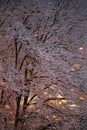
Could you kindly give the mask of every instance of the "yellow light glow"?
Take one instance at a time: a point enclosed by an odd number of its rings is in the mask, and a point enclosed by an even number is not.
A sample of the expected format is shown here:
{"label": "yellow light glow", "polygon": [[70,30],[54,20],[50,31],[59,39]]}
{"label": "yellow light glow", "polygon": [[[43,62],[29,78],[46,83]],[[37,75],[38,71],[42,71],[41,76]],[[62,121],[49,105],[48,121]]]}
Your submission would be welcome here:
{"label": "yellow light glow", "polygon": [[79,97],[79,99],[82,101],[86,99],[82,96]]}
{"label": "yellow light glow", "polygon": [[67,103],[69,101],[67,100],[62,100],[61,99],[62,103]]}
{"label": "yellow light glow", "polygon": [[53,84],[49,87],[52,89],[53,89],[57,86],[54,84]]}
{"label": "yellow light glow", "polygon": [[53,120],[54,119],[58,119],[59,118],[55,115],[52,115]]}
{"label": "yellow light glow", "polygon": [[80,64],[74,63],[76,64],[73,64],[70,68],[71,71],[74,71],[80,68]]}
{"label": "yellow light glow", "polygon": [[9,123],[13,125],[14,123],[14,121],[9,121]]}
{"label": "yellow light glow", "polygon": [[12,115],[14,115],[14,113],[12,112],[9,113]]}
{"label": "yellow light glow", "polygon": [[10,106],[9,105],[5,105],[5,107],[6,109],[10,109]]}
{"label": "yellow light glow", "polygon": [[34,104],[30,104],[28,107],[30,109],[32,109],[36,106]]}
{"label": "yellow light glow", "polygon": [[75,90],[73,89],[69,89],[73,92]]}
{"label": "yellow light glow", "polygon": [[83,49],[83,47],[81,47],[78,49],[82,51]]}
{"label": "yellow light glow", "polygon": [[60,94],[58,94],[57,97],[60,98],[65,98]]}
{"label": "yellow light glow", "polygon": [[60,105],[63,103],[60,101],[57,103]]}
{"label": "yellow light glow", "polygon": [[58,93],[57,97],[62,100],[57,103],[61,105],[63,103],[67,103],[69,101],[62,98],[64,98],[63,95],[59,94]]}
{"label": "yellow light glow", "polygon": [[72,66],[70,69],[71,71],[75,71],[75,70]]}
{"label": "yellow light glow", "polygon": [[69,106],[73,107],[77,107],[76,106],[75,104],[73,104]]}
{"label": "yellow light glow", "polygon": [[47,92],[44,92],[44,94],[47,94]]}
{"label": "yellow light glow", "polygon": [[79,107],[78,106],[77,104],[72,104],[70,105],[69,105],[71,109],[75,109]]}

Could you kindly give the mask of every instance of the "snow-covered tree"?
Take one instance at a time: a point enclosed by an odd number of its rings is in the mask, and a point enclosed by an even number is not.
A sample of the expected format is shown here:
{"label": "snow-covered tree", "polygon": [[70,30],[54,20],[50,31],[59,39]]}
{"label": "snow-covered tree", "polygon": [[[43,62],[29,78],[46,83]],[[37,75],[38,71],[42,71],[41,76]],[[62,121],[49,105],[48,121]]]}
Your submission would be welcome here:
{"label": "snow-covered tree", "polygon": [[87,126],[86,122],[87,120],[87,82],[86,84],[87,76],[87,69],[86,64],[87,64],[86,37],[86,23],[87,25],[86,16],[86,0],[83,1],[79,0],[75,1],[75,2],[67,0],[60,0],[56,1],[50,0],[45,1],[43,0],[37,0],[13,1],[9,0],[5,2],[1,1],[0,6],[0,69],[0,117],[1,115],[0,124],[0,129],[5,130],[15,129],[20,130],[46,130],[50,129],[55,130],[86,130]]}

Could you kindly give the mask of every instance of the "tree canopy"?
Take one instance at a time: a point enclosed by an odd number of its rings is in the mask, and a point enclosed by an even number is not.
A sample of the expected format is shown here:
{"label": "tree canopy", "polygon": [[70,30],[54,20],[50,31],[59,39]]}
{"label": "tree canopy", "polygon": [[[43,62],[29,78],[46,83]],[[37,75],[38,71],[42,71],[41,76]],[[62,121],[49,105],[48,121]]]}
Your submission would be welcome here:
{"label": "tree canopy", "polygon": [[87,4],[86,0],[78,0],[74,1],[66,0],[46,0],[48,1],[40,0],[24,0],[15,1],[7,0],[5,1],[0,1],[0,117],[0,129],[3,130],[66,130],[86,130],[87,126],[86,122],[87,122],[87,65],[87,37],[86,39],[87,31],[86,27],[87,25],[86,12],[87,14],[86,4]]}

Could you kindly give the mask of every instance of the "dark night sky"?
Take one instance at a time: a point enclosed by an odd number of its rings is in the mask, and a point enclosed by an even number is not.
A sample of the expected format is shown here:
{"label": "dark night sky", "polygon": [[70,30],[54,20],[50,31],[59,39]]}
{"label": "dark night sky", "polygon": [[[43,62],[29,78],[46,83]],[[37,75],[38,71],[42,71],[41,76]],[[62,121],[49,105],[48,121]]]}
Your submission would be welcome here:
{"label": "dark night sky", "polygon": [[[28,4],[31,4],[32,7],[33,4],[37,4],[38,6],[38,4],[43,5],[47,7],[47,5],[50,5],[51,3],[51,8],[53,6],[57,7],[57,4],[55,3],[59,3],[57,2],[61,0],[0,0],[0,5],[3,6],[8,6],[6,5],[10,6],[15,5],[16,2],[16,6],[21,5],[28,6]],[[74,6],[74,8],[78,8],[79,10],[80,12],[80,10],[83,11],[86,9],[87,5],[87,0],[70,0],[72,1],[68,0],[65,0],[65,3],[67,3],[69,9],[69,7],[73,8],[71,7]]]}

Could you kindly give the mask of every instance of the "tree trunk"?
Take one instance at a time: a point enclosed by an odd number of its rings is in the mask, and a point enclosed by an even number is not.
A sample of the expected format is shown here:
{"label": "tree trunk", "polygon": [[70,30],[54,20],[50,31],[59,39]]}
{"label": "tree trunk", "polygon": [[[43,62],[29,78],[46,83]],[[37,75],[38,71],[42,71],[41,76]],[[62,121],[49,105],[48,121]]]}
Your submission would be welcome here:
{"label": "tree trunk", "polygon": [[20,108],[20,104],[22,95],[19,95],[16,99],[17,106],[16,110],[15,121],[15,126],[17,129],[17,125],[19,121],[19,116]]}

